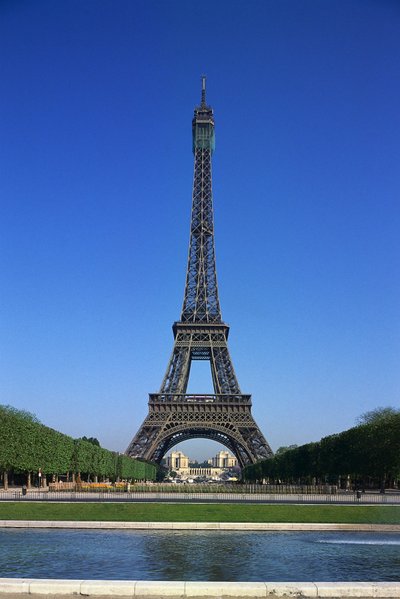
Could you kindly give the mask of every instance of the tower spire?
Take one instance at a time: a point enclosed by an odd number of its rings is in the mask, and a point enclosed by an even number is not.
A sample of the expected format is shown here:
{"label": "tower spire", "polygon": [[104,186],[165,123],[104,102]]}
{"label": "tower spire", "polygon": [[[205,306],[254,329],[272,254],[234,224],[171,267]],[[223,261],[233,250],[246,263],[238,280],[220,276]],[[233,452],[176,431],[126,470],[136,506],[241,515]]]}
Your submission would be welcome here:
{"label": "tower spire", "polygon": [[202,80],[202,85],[201,102],[201,106],[206,106],[206,76],[204,75],[203,74],[201,78]]}

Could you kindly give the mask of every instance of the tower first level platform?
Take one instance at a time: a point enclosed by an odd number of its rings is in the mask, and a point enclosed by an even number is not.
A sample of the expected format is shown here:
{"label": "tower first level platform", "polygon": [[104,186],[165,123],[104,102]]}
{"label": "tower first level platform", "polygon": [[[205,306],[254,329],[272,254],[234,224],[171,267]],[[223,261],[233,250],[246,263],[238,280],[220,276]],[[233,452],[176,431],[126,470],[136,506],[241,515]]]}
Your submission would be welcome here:
{"label": "tower first level platform", "polygon": [[149,395],[149,412],[140,429],[127,450],[127,454],[153,461],[160,462],[164,455],[179,442],[195,438],[207,438],[218,442],[229,448],[237,458],[241,467],[272,456],[270,448],[260,431],[251,414],[251,395],[230,395],[226,394],[206,395],[198,395],[180,394],[172,395],[159,393]]}

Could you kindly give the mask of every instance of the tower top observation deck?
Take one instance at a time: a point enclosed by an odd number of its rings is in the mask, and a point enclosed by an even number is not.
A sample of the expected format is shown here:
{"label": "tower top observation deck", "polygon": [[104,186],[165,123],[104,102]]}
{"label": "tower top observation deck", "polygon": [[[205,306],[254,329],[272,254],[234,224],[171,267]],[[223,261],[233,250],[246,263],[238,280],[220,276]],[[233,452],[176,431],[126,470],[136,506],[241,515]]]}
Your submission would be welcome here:
{"label": "tower top observation deck", "polygon": [[202,76],[201,104],[195,108],[192,123],[193,149],[193,154],[197,149],[214,151],[215,147],[214,118],[212,108],[206,104],[206,77]]}

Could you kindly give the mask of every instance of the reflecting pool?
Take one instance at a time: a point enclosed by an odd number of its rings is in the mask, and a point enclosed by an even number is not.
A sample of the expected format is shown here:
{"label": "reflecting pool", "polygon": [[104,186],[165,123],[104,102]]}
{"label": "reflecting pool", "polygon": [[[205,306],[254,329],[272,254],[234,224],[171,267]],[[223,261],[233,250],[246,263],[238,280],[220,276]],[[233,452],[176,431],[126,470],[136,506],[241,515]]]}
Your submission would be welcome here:
{"label": "reflecting pool", "polygon": [[291,532],[186,531],[164,531],[40,530],[0,529],[0,577],[52,578],[75,579],[231,581],[400,581],[400,535],[395,533]]}

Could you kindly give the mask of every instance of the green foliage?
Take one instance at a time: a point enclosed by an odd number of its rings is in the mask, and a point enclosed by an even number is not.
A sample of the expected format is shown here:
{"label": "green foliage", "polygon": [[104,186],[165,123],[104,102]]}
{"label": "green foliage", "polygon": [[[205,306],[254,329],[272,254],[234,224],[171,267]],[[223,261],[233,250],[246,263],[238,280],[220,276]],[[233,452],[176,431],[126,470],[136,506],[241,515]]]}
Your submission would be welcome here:
{"label": "green foliage", "polygon": [[65,472],[68,468],[73,442],[70,438],[41,424],[34,416],[27,412],[17,410],[8,406],[0,406],[0,467],[4,470],[13,470],[24,472],[37,471],[41,468],[43,473]]}
{"label": "green foliage", "polygon": [[119,466],[121,478],[132,480],[155,480],[157,472],[157,465],[151,463],[140,459],[133,460],[125,455],[119,455],[118,458],[120,462]]}
{"label": "green foliage", "polygon": [[289,450],[292,450],[298,447],[298,445],[296,444],[291,444],[293,445],[286,446],[282,446],[277,449],[275,453],[275,455],[279,455]]}
{"label": "green foliage", "polygon": [[100,443],[97,438],[91,437],[88,438],[85,436],[84,435],[81,439],[99,447],[100,447]]}
{"label": "green foliage", "polygon": [[323,480],[337,480],[339,476],[351,475],[353,479],[365,479],[369,477],[381,480],[383,485],[383,481],[388,478],[394,479],[400,477],[400,412],[390,408],[380,408],[364,415],[362,419],[363,423],[344,432],[326,437],[317,443],[312,443],[290,449],[283,448],[283,451],[277,452],[274,457],[246,467],[242,474],[244,481],[256,481],[268,478],[287,482],[308,481],[313,478]]}
{"label": "green foliage", "polygon": [[9,406],[0,406],[0,470],[7,471],[13,470],[20,472],[38,472],[40,468],[43,474],[64,474],[70,471],[87,475],[105,477],[113,479],[118,477],[126,479],[143,480],[155,480],[157,472],[157,466],[151,463],[141,461],[100,448],[98,441],[94,437],[88,438],[74,439],[41,424],[36,417],[28,412],[17,410]]}
{"label": "green foliage", "polygon": [[38,423],[40,422],[36,415],[30,412],[25,410],[21,410],[9,405],[0,405],[0,419],[4,413],[5,414],[13,415],[17,417],[22,420],[29,422]]}
{"label": "green foliage", "polygon": [[400,410],[396,410],[395,408],[388,406],[390,407],[379,407],[373,410],[363,413],[357,420],[357,424],[372,424],[384,421],[389,421],[392,416],[400,415]]}

